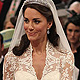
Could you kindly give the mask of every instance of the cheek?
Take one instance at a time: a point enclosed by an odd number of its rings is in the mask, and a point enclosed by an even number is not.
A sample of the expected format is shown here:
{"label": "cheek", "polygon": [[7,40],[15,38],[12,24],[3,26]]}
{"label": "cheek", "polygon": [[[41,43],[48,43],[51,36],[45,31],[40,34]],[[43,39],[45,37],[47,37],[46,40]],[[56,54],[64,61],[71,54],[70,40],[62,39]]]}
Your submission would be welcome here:
{"label": "cheek", "polygon": [[70,38],[71,34],[68,30],[66,32],[68,40]]}
{"label": "cheek", "polygon": [[24,24],[24,30],[26,30],[26,26]]}
{"label": "cheek", "polygon": [[71,34],[70,33],[69,30],[66,30],[67,36]]}
{"label": "cheek", "polygon": [[24,30],[28,29],[27,28],[26,24],[24,22]]}
{"label": "cheek", "polygon": [[39,26],[34,29],[38,31],[38,32],[45,33],[46,31],[46,26],[42,25],[43,26]]}
{"label": "cheek", "polygon": [[80,38],[78,37],[80,37],[80,33],[76,33],[76,37]]}

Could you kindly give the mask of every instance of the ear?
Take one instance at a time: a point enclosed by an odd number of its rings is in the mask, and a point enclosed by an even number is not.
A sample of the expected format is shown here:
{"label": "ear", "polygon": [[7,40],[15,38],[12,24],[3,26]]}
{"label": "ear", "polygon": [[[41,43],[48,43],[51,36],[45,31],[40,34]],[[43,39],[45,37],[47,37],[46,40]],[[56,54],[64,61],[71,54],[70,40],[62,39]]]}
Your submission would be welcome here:
{"label": "ear", "polygon": [[2,43],[2,47],[1,49],[3,52],[4,48],[4,45]]}
{"label": "ear", "polygon": [[48,27],[46,27],[50,29],[53,23],[53,21],[49,22],[48,23]]}

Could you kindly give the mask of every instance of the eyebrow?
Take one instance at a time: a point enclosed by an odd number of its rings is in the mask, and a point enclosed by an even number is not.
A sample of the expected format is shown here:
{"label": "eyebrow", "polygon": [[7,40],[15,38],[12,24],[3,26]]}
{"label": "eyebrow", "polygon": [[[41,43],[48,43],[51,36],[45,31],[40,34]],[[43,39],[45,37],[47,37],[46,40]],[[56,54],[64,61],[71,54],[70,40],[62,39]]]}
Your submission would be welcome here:
{"label": "eyebrow", "polygon": [[[41,19],[39,18],[34,18],[33,20],[37,19]],[[29,19],[25,17],[23,17],[26,19]]]}
{"label": "eyebrow", "polygon": [[26,17],[23,18],[28,19]]}

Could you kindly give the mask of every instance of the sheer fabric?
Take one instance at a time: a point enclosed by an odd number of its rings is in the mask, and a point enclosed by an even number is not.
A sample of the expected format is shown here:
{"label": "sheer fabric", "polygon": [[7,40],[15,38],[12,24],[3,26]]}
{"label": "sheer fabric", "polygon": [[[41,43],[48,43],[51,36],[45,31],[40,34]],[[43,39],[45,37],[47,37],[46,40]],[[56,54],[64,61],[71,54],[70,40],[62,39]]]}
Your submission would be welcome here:
{"label": "sheer fabric", "polygon": [[[46,59],[45,66],[43,72],[43,74],[41,80],[73,80],[73,75],[71,74],[73,71],[73,62],[74,64],[73,59],[73,54],[72,56],[71,52],[69,52],[66,50],[59,49],[58,47],[56,48],[53,47],[51,43],[47,42],[46,49],[46,56],[47,54]],[[29,48],[27,48],[25,52],[24,52],[22,56],[15,56],[12,52],[12,51],[8,53],[5,57],[5,59],[4,64],[5,62],[4,69],[4,80],[38,80],[36,74],[34,67],[33,69],[32,56],[32,48],[30,44]]]}

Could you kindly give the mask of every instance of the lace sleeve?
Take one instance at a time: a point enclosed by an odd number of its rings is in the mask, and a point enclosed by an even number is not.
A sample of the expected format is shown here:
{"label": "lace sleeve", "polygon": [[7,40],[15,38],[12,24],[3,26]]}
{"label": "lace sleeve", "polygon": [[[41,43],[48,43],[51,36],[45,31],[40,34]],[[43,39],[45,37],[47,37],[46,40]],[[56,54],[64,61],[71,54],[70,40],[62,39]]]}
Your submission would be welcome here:
{"label": "lace sleeve", "polygon": [[3,80],[14,80],[14,69],[15,65],[14,67],[14,61],[15,61],[13,56],[9,55],[6,55],[4,59],[3,72]]}
{"label": "lace sleeve", "polygon": [[65,57],[62,57],[62,61],[60,62],[62,62],[61,67],[62,65],[62,71],[61,76],[62,74],[61,80],[73,80],[73,76],[74,64],[74,58],[73,53],[72,55],[69,51],[69,53],[67,53]]}

